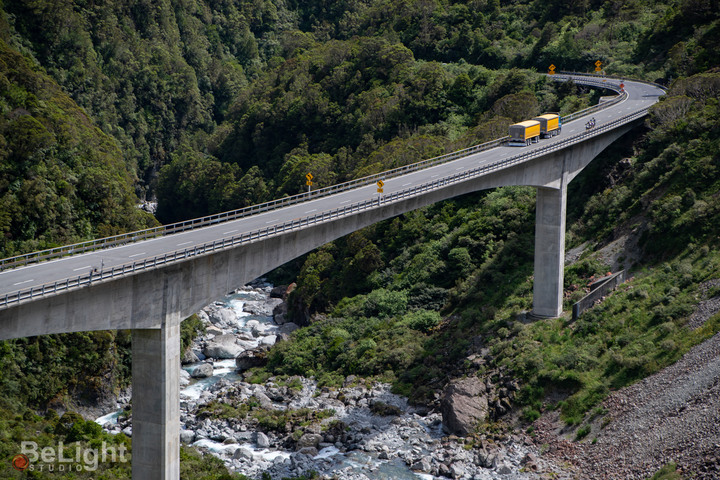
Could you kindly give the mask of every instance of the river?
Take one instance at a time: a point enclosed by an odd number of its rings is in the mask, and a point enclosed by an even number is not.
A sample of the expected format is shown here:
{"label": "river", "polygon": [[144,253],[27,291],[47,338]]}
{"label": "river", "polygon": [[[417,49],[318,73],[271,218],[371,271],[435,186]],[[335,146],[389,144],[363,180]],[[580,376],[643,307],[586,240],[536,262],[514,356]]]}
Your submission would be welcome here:
{"label": "river", "polygon": [[[181,384],[181,442],[223,459],[228,469],[257,479],[266,471],[275,479],[315,471],[323,476],[347,480],[464,478],[481,480],[500,479],[508,480],[540,478],[525,468],[532,449],[518,442],[471,449],[460,439],[449,438],[443,433],[441,415],[437,413],[420,411],[408,405],[406,399],[391,393],[389,385],[376,383],[369,386],[359,379],[349,379],[341,389],[318,389],[313,378],[294,378],[296,388],[291,389],[271,377],[264,385],[248,384],[237,370],[235,358],[208,359],[203,352],[211,352],[233,355],[237,346],[250,351],[272,344],[298,327],[292,324],[277,325],[271,312],[282,301],[270,297],[272,285],[261,282],[245,287],[205,308],[198,316],[207,324],[208,333],[196,339],[192,349],[197,361],[183,365]],[[235,419],[198,418],[198,409],[217,399],[237,406],[249,399],[260,402],[269,409],[292,410],[307,408],[317,411],[331,411],[332,415],[317,424],[311,424],[290,432],[263,432],[251,421]],[[110,432],[132,435],[131,420],[120,416],[125,405],[118,405],[118,409],[95,420]],[[213,374],[204,378],[191,378],[192,372],[211,361]],[[377,403],[391,407],[393,415],[374,415],[370,407]],[[342,422],[342,431],[331,432],[332,423]],[[228,352],[214,348],[219,338]]]}

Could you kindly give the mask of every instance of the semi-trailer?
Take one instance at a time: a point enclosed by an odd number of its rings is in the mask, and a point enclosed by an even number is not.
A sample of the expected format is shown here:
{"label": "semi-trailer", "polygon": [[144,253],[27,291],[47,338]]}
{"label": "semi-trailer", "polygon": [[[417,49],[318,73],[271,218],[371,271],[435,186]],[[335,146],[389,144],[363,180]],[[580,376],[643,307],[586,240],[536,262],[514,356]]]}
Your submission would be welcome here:
{"label": "semi-trailer", "polygon": [[561,131],[561,121],[559,115],[554,113],[547,113],[549,114],[544,114],[537,117],[533,118],[533,120],[540,122],[540,134],[541,138],[549,138],[556,135],[559,135]]}
{"label": "semi-trailer", "polygon": [[536,120],[527,120],[509,126],[509,133],[510,139],[507,145],[514,146],[526,146],[539,141],[541,130],[540,122]]}

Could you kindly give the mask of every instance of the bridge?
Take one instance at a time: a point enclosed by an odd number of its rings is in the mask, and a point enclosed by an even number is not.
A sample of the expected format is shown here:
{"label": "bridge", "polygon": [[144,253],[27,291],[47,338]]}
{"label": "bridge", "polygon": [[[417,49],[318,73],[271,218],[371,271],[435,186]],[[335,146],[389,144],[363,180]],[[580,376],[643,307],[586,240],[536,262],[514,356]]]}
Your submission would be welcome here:
{"label": "bridge", "polygon": [[[508,185],[527,185],[537,187],[533,303],[533,314],[540,317],[558,317],[562,312],[567,186],[603,149],[635,126],[664,92],[658,85],[640,82],[614,79],[578,74],[552,76],[557,80],[573,79],[577,83],[616,91],[615,99],[563,118],[562,134],[526,147],[508,147],[502,139],[346,183],[210,217],[0,260],[0,339],[69,332],[116,329],[132,329],[133,434],[132,475],[134,479],[179,479],[179,407],[180,321],[216,299],[283,264],[326,243],[377,222],[466,193]],[[592,113],[597,126],[587,131],[583,119]],[[384,180],[383,194],[377,191],[376,181]]]}

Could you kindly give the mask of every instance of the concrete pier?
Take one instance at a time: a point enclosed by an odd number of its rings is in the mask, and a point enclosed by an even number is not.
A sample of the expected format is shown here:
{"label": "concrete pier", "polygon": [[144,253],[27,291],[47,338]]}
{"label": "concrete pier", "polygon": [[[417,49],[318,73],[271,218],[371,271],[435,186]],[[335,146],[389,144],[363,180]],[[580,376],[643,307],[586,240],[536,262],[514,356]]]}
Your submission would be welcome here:
{"label": "concrete pier", "polygon": [[535,250],[534,265],[533,315],[541,317],[557,317],[562,314],[563,300],[564,265],[566,208],[567,194],[566,183],[561,181],[560,189],[548,188],[538,188],[536,202]]}
{"label": "concrete pier", "polygon": [[179,382],[180,358],[180,325],[172,323],[157,329],[132,329],[132,381],[133,385],[132,408],[132,480],[176,480],[180,478],[179,466],[180,440]]}

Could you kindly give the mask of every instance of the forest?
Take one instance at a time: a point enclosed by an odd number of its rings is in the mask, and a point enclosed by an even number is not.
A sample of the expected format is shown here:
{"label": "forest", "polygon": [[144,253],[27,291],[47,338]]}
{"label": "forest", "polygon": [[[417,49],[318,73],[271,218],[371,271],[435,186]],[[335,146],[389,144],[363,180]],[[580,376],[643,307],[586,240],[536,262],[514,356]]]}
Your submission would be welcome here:
{"label": "forest", "polygon": [[[619,1],[375,0],[312,1],[278,0],[120,0],[2,0],[0,13],[0,253],[3,257],[225,211],[300,192],[309,170],[320,188],[504,136],[509,124],[549,110],[566,114],[596,103],[601,92],[571,84],[550,82],[544,74],[551,63],[561,70],[590,72],[599,59],[608,74],[659,82],[669,89],[642,126],[613,145],[570,185],[575,202],[568,206],[568,249],[584,245],[588,254],[566,269],[566,308],[581,296],[583,284],[609,267],[592,254],[624,231],[638,231],[641,259],[632,267],[635,280],[570,328],[566,319],[524,325],[512,319],[531,305],[534,189],[513,187],[467,195],[374,225],[327,245],[271,273],[274,282],[298,284],[290,299],[295,320],[306,325],[290,341],[278,345],[255,376],[311,374],[330,388],[350,373],[385,380],[416,403],[429,403],[452,376],[483,374],[464,363],[472,336],[486,338],[494,369],[523,383],[514,403],[531,422],[546,408],[545,394],[560,388],[568,397],[558,406],[567,425],[580,427],[607,393],[659,370],[720,329],[718,316],[691,333],[684,324],[700,294],[697,285],[716,276],[720,266],[717,238],[720,231],[720,9],[714,0]],[[48,443],[57,437],[100,441],[104,434],[79,417],[54,415],[55,409],[86,405],[115,394],[130,381],[129,332],[113,331],[46,336],[0,342],[0,458],[12,457],[16,442],[40,430]],[[209,458],[183,451],[184,472],[205,470],[210,479],[229,475]],[[137,207],[142,202],[158,202],[155,215]],[[126,478],[121,466],[104,478]],[[13,479],[9,466],[2,466],[3,475]]]}

